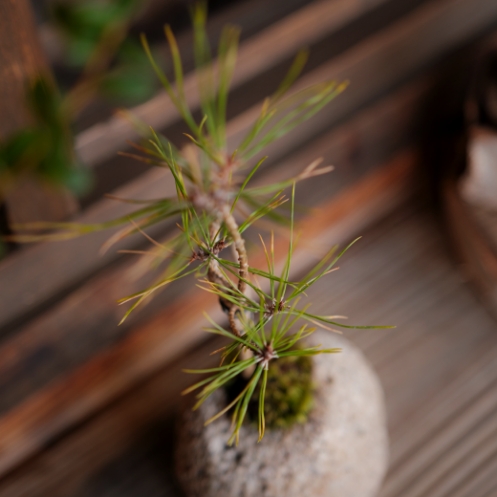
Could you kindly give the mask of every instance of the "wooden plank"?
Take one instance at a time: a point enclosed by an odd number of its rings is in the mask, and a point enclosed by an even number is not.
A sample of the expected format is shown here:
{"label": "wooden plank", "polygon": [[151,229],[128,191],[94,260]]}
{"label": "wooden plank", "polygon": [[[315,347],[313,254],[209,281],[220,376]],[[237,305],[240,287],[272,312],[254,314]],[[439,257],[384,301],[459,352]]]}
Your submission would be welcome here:
{"label": "wooden plank", "polygon": [[[133,390],[131,403],[129,397],[119,401],[87,429],[70,435],[68,442],[54,450],[49,450],[45,457],[34,459],[27,472],[22,468],[0,482],[0,492],[3,497],[34,497],[38,495],[57,497],[68,497],[84,491],[85,483],[96,473],[113,459],[117,459],[136,443],[137,433],[142,433],[145,438],[155,437],[168,453],[171,449],[172,443],[169,427],[165,429],[161,426],[171,424],[171,416],[175,409],[182,389],[186,388],[191,381],[190,377],[180,371],[193,363],[208,367],[212,362],[212,357],[208,356],[219,341],[210,341],[186,357],[174,362],[138,388]],[[171,470],[166,461],[160,461],[161,470],[160,487],[156,495],[175,495],[174,487],[169,480]],[[123,489],[118,494],[125,496],[128,489]]]}
{"label": "wooden plank", "polygon": [[[217,51],[218,40],[225,25],[229,23],[238,26],[242,31],[240,39],[244,42],[251,37],[308,4],[308,0],[289,0],[282,2],[275,0],[250,0],[227,2],[223,5],[210,5],[209,19],[206,27],[207,33],[213,52]],[[160,24],[166,22],[171,25],[177,39],[178,47],[182,57],[183,67],[186,74],[193,70],[194,64],[194,56],[192,46],[192,31],[188,19],[190,15],[189,7],[184,3],[178,10],[178,4],[170,3],[171,14],[163,1],[159,0],[158,4],[162,7],[162,13],[145,12],[144,20],[138,20],[138,26],[132,25],[131,29],[134,33],[143,32],[151,35],[152,49],[167,74],[172,74],[173,68],[170,51]],[[97,100],[93,101],[78,120],[75,126],[78,132],[86,130],[96,124],[110,119],[114,112],[107,101]],[[42,34],[49,45],[54,43],[48,30],[43,29]],[[388,0],[375,0],[383,3]],[[53,48],[49,51],[53,53]]]}
{"label": "wooden plank", "polygon": [[[241,45],[236,69],[232,83],[232,89],[237,88],[257,75],[261,74],[291,56],[303,47],[310,45],[325,35],[338,31],[348,23],[369,12],[387,0],[375,0],[368,2],[357,0],[323,0],[311,3],[270,26],[261,33],[254,36]],[[76,141],[76,150],[82,161],[89,166],[93,166],[112,156],[123,147],[126,139],[135,140],[139,137],[130,123],[118,117],[113,117],[106,122],[97,124],[79,134]],[[135,116],[156,129],[162,129],[179,120],[179,114],[164,90],[149,101],[130,110]],[[197,82],[195,74],[190,74],[185,79],[185,93],[191,109],[199,108],[199,99],[197,89]]]}
{"label": "wooden plank", "polygon": [[452,246],[455,254],[461,263],[461,268],[469,280],[475,287],[484,302],[488,305],[490,310],[497,316],[497,254],[489,237],[478,221],[477,217],[471,210],[471,206],[467,205],[459,194],[457,181],[449,179],[444,182],[442,189],[443,211],[447,224],[447,228],[453,242]]}
{"label": "wooden plank", "polygon": [[[115,259],[117,250],[125,246],[121,243],[103,255],[99,253],[101,247],[114,231],[113,230],[93,234],[84,238],[69,240],[62,243],[47,243],[31,246],[0,261],[0,323],[2,327],[20,317],[28,317],[35,312],[48,300],[53,298],[82,279]],[[117,190],[114,194],[122,198],[133,198],[137,199],[158,198],[172,189],[167,173],[160,169],[155,169],[147,173],[131,184]],[[93,223],[113,219],[125,215],[135,209],[128,204],[105,199],[92,207],[73,221],[83,223]],[[142,236],[137,236],[126,241],[126,247],[134,247],[143,240]]]}
{"label": "wooden plank", "polygon": [[41,73],[47,73],[47,63],[36,36],[36,29],[33,16],[28,2],[24,0],[4,0],[0,7],[0,73],[2,80],[2,91],[0,101],[0,114],[2,118],[0,122],[0,136],[4,138],[11,133],[20,129],[33,121],[26,104],[25,99],[25,90],[27,82]]}
{"label": "wooden plank", "polygon": [[[297,91],[318,81],[331,80],[350,80],[351,84],[345,93],[333,102],[328,111],[319,113],[302,127],[291,132],[284,138],[295,143],[300,143],[315,135],[321,130],[332,126],[361,107],[397,85],[420,70],[438,62],[455,48],[471,41],[481,32],[489,29],[497,24],[497,4],[479,0],[475,1],[465,0],[445,0],[429,3],[418,8],[411,14],[378,33],[363,41],[301,79],[294,89]],[[270,156],[279,152],[285,147],[285,142],[279,141],[268,147],[267,152]],[[235,131],[238,123],[242,129],[245,121],[250,118],[248,112],[233,121]],[[451,19],[451,30],[445,29],[447,19]],[[232,141],[237,141],[236,130]],[[254,107],[253,117],[258,113]]]}
{"label": "wooden plank", "polygon": [[[469,348],[469,367],[464,364],[459,366],[458,374],[452,377],[446,388],[438,390],[437,395],[425,407],[423,414],[420,409],[403,422],[401,430],[394,430],[393,435],[397,434],[404,447],[403,453],[397,453],[383,492],[382,497],[405,495],[409,497],[427,495],[434,496],[453,495],[464,479],[468,471],[477,473],[479,464],[486,454],[485,440],[490,441],[489,451],[495,451],[497,408],[495,359],[497,351],[494,337],[478,348]],[[409,435],[404,428],[408,425],[412,427],[412,431]],[[494,474],[493,483],[497,482]]]}
{"label": "wooden plank", "polygon": [[[467,364],[444,385],[444,389],[420,405],[416,406],[396,429],[391,430],[392,436],[395,440],[390,476],[392,486],[400,480],[406,480],[411,475],[416,473],[425,462],[427,444],[438,435],[439,440],[436,445],[442,446],[448,442],[439,443],[444,436],[444,430],[450,432],[453,428],[447,426],[448,422],[457,426],[458,418],[472,411],[482,413],[493,405],[489,402],[486,408],[482,399],[487,397],[487,393],[492,391],[494,382],[497,376],[495,356],[497,352],[493,338],[488,341],[480,347],[469,351]],[[409,425],[416,426],[416,434],[412,433],[403,429],[403,425]],[[452,413],[449,418],[447,415],[452,409]]]}
{"label": "wooden plank", "polygon": [[[347,98],[342,98],[332,112],[320,114],[315,122],[329,127],[357,108],[417,70],[435,62],[446,52],[467,42],[496,23],[497,9],[494,3],[483,0],[444,0],[423,5],[394,25],[365,40],[303,79],[296,89],[327,79],[349,79],[353,83],[347,94]],[[242,47],[234,85],[257,73],[270,67],[278,60],[301,47],[315,29],[314,25],[306,22],[306,18],[300,11],[275,27],[260,35],[252,42]],[[77,149],[81,157],[89,164],[110,156],[122,147],[123,139],[136,137],[128,123],[118,119],[112,119],[107,123],[88,130],[78,138]],[[177,119],[177,112],[163,94],[134,109],[137,116],[156,128],[160,128]],[[315,24],[318,18],[338,19],[336,28],[342,27],[345,22],[358,13],[357,2],[333,2],[311,5],[315,11],[309,11],[309,16]],[[187,98],[193,108],[198,105],[195,80],[192,74],[185,83]],[[288,40],[294,38],[294,29],[303,37],[287,52]],[[309,132],[305,138],[316,132],[314,126],[308,126]],[[445,23],[451,18],[451,30],[444,29]],[[301,130],[293,136],[296,140],[303,134]],[[319,24],[330,30],[334,25]],[[315,30],[321,37],[325,31]],[[367,85],[357,84],[362,81],[368,81]],[[253,63],[257,65],[257,70],[252,70]],[[258,105],[254,110],[254,116],[258,110]]]}
{"label": "wooden plank", "polygon": [[[367,84],[353,84],[346,94],[333,103],[329,111],[319,114],[302,127],[272,145],[267,152],[273,160],[277,160],[343,119],[365,104],[428,64],[438,60],[456,45],[467,42],[479,32],[496,22],[497,5],[480,0],[445,0],[422,6],[406,18],[396,23],[384,31],[369,38],[303,78],[297,89],[330,78],[348,78],[358,82],[367,80]],[[0,302],[0,318],[7,322],[29,309],[40,306],[42,302],[102,265],[103,260],[95,261],[94,255],[102,242],[98,235],[86,239],[84,243],[79,241],[59,247],[60,264],[56,273],[51,265],[38,263],[35,269],[27,261],[36,257],[39,261],[53,260],[54,254],[52,246],[37,247],[27,255],[6,263],[6,271],[0,263],[0,286],[4,280],[9,282],[9,290],[0,287],[0,293],[8,296]],[[234,142],[259,111],[259,106],[255,106],[230,124],[230,135]],[[448,17],[452,19],[451,30],[442,29]],[[105,211],[111,207],[103,202],[99,208]],[[30,281],[29,294],[23,292]]]}
{"label": "wooden plank", "polygon": [[[218,304],[210,294],[201,293],[187,296],[137,329],[114,347],[100,354],[68,376],[55,382],[31,397],[0,419],[0,473],[11,469],[58,434],[86,417],[155,371],[202,338],[201,328],[205,320],[199,310],[206,310],[215,319],[222,318]],[[322,206],[300,224],[302,238],[319,246],[329,246],[337,241],[349,239],[352,235],[405,201],[412,184],[411,174],[416,161],[416,153],[407,151],[381,169],[346,190],[328,203]],[[308,253],[302,248],[295,252],[293,268],[297,271],[304,269],[310,263]],[[286,240],[279,240],[276,249],[281,258],[284,253]],[[252,259],[254,265],[263,265],[263,253]]]}
{"label": "wooden plank", "polygon": [[[407,347],[395,349],[399,358],[380,368],[379,373],[384,386],[392,429],[392,467],[380,496],[433,497],[491,497],[497,484],[496,460],[497,440],[497,343],[496,324],[476,302],[450,262],[436,222],[425,211],[418,208],[393,212],[389,219],[365,233],[365,242],[356,246],[341,270],[312,290],[311,297],[319,306],[340,305],[360,320],[372,310],[389,315],[390,295],[385,293],[389,288],[406,296],[398,312],[407,311],[394,333],[405,338]],[[164,368],[74,431],[56,442],[0,482],[0,493],[8,497],[34,497],[46,495],[80,497],[116,492],[127,497],[138,497],[151,487],[158,496],[178,496],[171,474],[173,429],[171,411],[175,408],[178,393],[189,378],[179,372],[182,367],[203,366],[207,360],[206,352],[215,346],[208,343],[189,356]],[[404,271],[414,267],[418,276],[417,293],[422,299],[440,301],[430,308],[410,304],[412,276],[408,275],[404,285]],[[355,332],[353,338],[374,364],[383,360],[368,344],[370,332]],[[398,410],[396,406],[404,391],[410,393],[411,400],[405,409]],[[454,292],[451,299],[440,299],[437,294],[446,287],[451,287]],[[426,327],[417,349],[411,348],[422,327]],[[442,282],[433,286],[432,274],[435,270]],[[449,316],[452,326],[438,327]],[[378,270],[393,264],[394,268],[389,272]],[[449,374],[439,375],[440,363]],[[366,294],[357,293],[366,284],[368,288]],[[425,240],[421,248],[414,242]],[[419,383],[427,386],[423,391],[418,388]],[[432,335],[439,337],[435,341],[427,339]],[[427,397],[426,390],[431,390],[435,393]],[[126,474],[125,485],[119,478]]]}
{"label": "wooden plank", "polygon": [[[320,156],[336,166],[338,172],[330,177],[330,184],[325,191],[321,188],[322,195],[330,195],[344,185],[372,167],[387,160],[390,155],[409,142],[410,138],[420,127],[418,111],[436,76],[430,73],[360,113],[349,122],[314,140],[302,150],[278,164],[273,161],[274,173],[267,171],[266,180],[274,179],[275,175],[287,177],[298,172],[313,159]],[[110,250],[103,256],[99,256],[99,249],[112,232],[107,231],[59,244],[46,244],[30,247],[0,263],[0,292],[4,297],[0,302],[0,327],[4,326],[18,316],[40,308],[43,302],[85,276],[103,267],[116,258],[116,250]],[[115,195],[124,198],[155,198],[173,194],[171,182],[163,170],[152,170],[131,184],[118,190]],[[132,210],[129,205],[105,199],[87,210],[76,222],[96,222],[124,215]],[[142,241],[141,235],[125,242],[126,248],[133,248]],[[304,184],[303,189],[311,187]],[[123,243],[116,248],[123,248]],[[236,129],[241,125],[238,121]]]}
{"label": "wooden plank", "polygon": [[[308,0],[291,0],[284,2],[273,0],[239,0],[232,2],[227,2],[223,5],[210,5],[207,33],[210,40],[214,47],[224,26],[228,23],[234,24],[240,27],[242,31],[242,38],[247,38],[262,30],[305,6]],[[187,2],[181,2],[178,9],[178,2],[165,2],[161,0],[154,0],[154,2],[149,2],[138,18],[134,20],[131,29],[134,33],[139,32],[151,33],[155,38],[158,30],[162,32],[160,23],[168,23],[175,32],[179,49],[185,58],[185,68],[188,72],[193,65],[193,54],[185,52],[191,48],[191,29],[185,25],[186,18],[189,14]],[[64,61],[60,43],[60,36],[51,24],[48,22],[38,26],[39,35],[45,52],[50,61],[51,65],[62,65]],[[169,58],[170,54],[165,40],[162,36],[153,46],[154,50],[162,61],[171,62]]]}

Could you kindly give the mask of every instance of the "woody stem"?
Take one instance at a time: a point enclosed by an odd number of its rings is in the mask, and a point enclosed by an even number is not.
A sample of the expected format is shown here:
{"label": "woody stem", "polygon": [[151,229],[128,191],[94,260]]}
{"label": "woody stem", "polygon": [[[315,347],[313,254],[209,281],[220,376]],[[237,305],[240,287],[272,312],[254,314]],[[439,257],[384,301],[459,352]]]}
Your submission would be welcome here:
{"label": "woody stem", "polygon": [[225,205],[222,212],[222,217],[226,227],[233,241],[235,249],[238,255],[239,269],[239,273],[238,290],[242,293],[244,293],[246,289],[246,284],[245,280],[247,279],[249,266],[247,254],[245,246],[245,242],[240,233],[238,225],[228,206]]}
{"label": "woody stem", "polygon": [[[229,291],[230,287],[230,282],[227,281],[225,277],[221,272],[219,268],[219,264],[217,260],[211,258],[209,263],[208,276],[209,281],[210,281]],[[240,336],[243,334],[239,327],[235,317],[235,315],[237,308],[233,303],[220,297],[221,304],[228,310],[230,329],[235,336]],[[213,242],[219,230],[219,222],[213,222],[210,227],[210,234]]]}
{"label": "woody stem", "polygon": [[[238,225],[229,207],[225,205],[222,211],[222,217],[226,227],[232,239],[236,251],[238,255],[239,271],[238,290],[242,293],[244,293],[246,289],[246,280],[248,276],[248,258],[245,246],[245,241],[240,234]],[[236,326],[235,314],[238,309],[234,304],[230,309],[229,314],[230,322],[230,326],[232,326],[232,322]],[[253,357],[252,351],[244,347],[241,349],[241,360]],[[243,376],[247,379],[252,375],[254,368],[249,368],[243,371]]]}

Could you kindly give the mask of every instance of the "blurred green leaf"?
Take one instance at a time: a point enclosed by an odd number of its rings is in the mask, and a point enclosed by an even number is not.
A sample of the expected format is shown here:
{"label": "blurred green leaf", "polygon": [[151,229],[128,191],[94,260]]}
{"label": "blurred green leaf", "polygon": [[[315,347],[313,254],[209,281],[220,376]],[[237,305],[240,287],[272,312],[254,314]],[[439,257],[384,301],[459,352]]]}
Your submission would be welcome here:
{"label": "blurred green leaf", "polygon": [[24,175],[34,175],[40,178],[66,187],[77,194],[84,194],[91,185],[91,175],[77,163],[73,151],[72,134],[61,106],[61,100],[52,83],[43,77],[39,77],[29,88],[27,94],[27,100],[29,108],[36,121],[33,125],[16,133],[0,144],[0,172],[8,172],[11,180]]}
{"label": "blurred green leaf", "polygon": [[34,146],[38,137],[36,130],[28,129],[24,129],[12,136],[6,141],[0,145],[0,171],[10,169],[15,164],[22,162],[28,153]]}
{"label": "blurred green leaf", "polygon": [[144,4],[143,0],[120,0],[67,2],[58,0],[51,7],[52,20],[64,37],[66,42],[66,54],[70,63],[76,65],[84,65],[96,49],[104,34],[123,24],[128,23]]}
{"label": "blurred green leaf", "polygon": [[121,67],[109,73],[102,78],[99,88],[102,95],[106,97],[124,104],[132,105],[137,104],[151,97],[154,93],[156,89],[156,80],[149,72],[137,70],[138,68],[131,66]]}
{"label": "blurred green leaf", "polygon": [[56,2],[52,8],[52,19],[64,36],[66,44],[65,48],[68,60],[71,64],[78,65],[83,65],[90,56],[95,48],[105,28],[112,20],[114,13],[104,4],[97,5],[95,1],[85,4],[69,4],[65,2]]}
{"label": "blurred green leaf", "polygon": [[103,96],[116,101],[120,104],[135,105],[151,97],[155,92],[158,86],[156,78],[152,69],[149,63],[148,58],[141,45],[133,40],[125,40],[119,49],[116,57],[117,59],[116,67],[103,75],[100,81],[99,89]]}
{"label": "blurred green leaf", "polygon": [[27,94],[27,99],[28,105],[32,113],[39,123],[46,123],[50,125],[54,125],[60,122],[61,118],[59,112],[61,99],[53,84],[48,81],[46,77],[39,76],[32,84],[29,88]]}

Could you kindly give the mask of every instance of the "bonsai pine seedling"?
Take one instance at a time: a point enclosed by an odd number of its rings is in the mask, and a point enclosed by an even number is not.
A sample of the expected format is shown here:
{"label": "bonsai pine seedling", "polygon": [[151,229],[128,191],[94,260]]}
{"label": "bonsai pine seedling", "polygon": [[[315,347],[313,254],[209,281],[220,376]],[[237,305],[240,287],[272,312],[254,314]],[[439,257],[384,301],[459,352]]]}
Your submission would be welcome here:
{"label": "bonsai pine seedling", "polygon": [[[206,9],[199,5],[194,11],[194,48],[202,117],[196,121],[187,103],[182,64],[175,38],[168,26],[165,31],[172,55],[175,86],[155,61],[146,39],[142,37],[144,49],[157,76],[189,129],[187,136],[191,144],[181,152],[168,140],[151,129],[146,143],[136,146],[140,160],[169,170],[176,189],[176,197],[150,201],[126,217],[97,225],[49,224],[58,231],[41,237],[45,239],[62,239],[122,224],[123,228],[114,239],[129,235],[170,218],[179,219],[177,233],[165,243],[154,242],[155,257],[168,260],[166,269],[151,286],[120,301],[132,303],[123,320],[138,306],[156,292],[177,280],[193,273],[199,278],[201,288],[216,295],[227,319],[225,325],[207,317],[211,325],[205,331],[225,337],[226,345],[217,352],[220,356],[219,366],[213,368],[188,372],[209,375],[184,392],[198,391],[196,409],[219,388],[228,388],[231,392],[227,406],[208,422],[232,410],[233,430],[229,443],[237,442],[241,426],[249,412],[258,424],[259,440],[265,435],[266,419],[272,426],[283,426],[304,420],[311,404],[312,389],[309,358],[317,354],[334,353],[340,350],[305,345],[304,339],[313,333],[316,327],[375,328],[348,326],[337,321],[338,317],[312,314],[300,301],[310,287],[330,272],[348,247],[338,253],[334,247],[299,281],[292,281],[290,274],[294,244],[294,214],[296,185],[299,181],[330,172],[330,167],[319,168],[319,161],[315,161],[298,175],[275,183],[253,185],[253,178],[267,157],[261,156],[264,148],[313,116],[345,89],[347,82],[326,81],[288,96],[290,88],[302,70],[306,59],[306,52],[299,53],[277,91],[265,100],[258,116],[246,134],[233,149],[228,145],[226,113],[229,89],[237,58],[238,28],[228,26],[221,33],[216,61],[212,61],[205,28]],[[289,248],[281,270],[276,270],[273,233],[268,239],[260,238],[267,264],[264,269],[251,266],[245,240],[246,231],[263,217],[276,221],[286,221],[281,211],[284,204],[289,205]],[[24,240],[36,240],[38,235],[25,235]],[[47,228],[45,224],[38,223],[30,228]]]}

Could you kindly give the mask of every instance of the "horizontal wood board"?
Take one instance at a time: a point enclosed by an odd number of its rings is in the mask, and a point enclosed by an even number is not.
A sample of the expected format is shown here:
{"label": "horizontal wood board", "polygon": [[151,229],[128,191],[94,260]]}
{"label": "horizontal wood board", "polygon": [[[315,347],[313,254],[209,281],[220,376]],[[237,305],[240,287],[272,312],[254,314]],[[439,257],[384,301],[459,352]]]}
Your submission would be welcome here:
{"label": "horizontal wood board", "polygon": [[[114,346],[102,351],[80,367],[53,381],[4,414],[0,419],[0,473],[7,471],[65,431],[86,418],[197,342],[202,336],[200,331],[205,321],[200,310],[206,310],[215,320],[222,317],[218,303],[211,295],[203,292],[193,292],[182,296],[181,300],[173,302],[150,320],[140,325]],[[309,264],[308,247],[324,253],[335,243],[349,239],[356,232],[403,203],[412,190],[412,172],[417,157],[414,151],[406,151],[380,169],[321,206],[297,225],[305,242],[294,254],[293,268],[304,270]],[[287,242],[284,238],[278,238],[277,253],[283,260]],[[264,263],[264,254],[260,251],[252,259],[251,265],[261,268]],[[22,348],[5,355],[7,361],[14,362],[14,373],[16,354],[22,352]],[[24,375],[26,381],[30,381],[28,376]]]}
{"label": "horizontal wood board", "polygon": [[[483,497],[491,495],[497,484],[497,424],[497,326],[475,299],[450,261],[440,228],[426,209],[414,204],[397,212],[364,233],[363,239],[343,260],[340,270],[314,288],[309,295],[317,309],[348,314],[356,322],[385,322],[397,324],[396,330],[350,332],[346,335],[361,348],[378,372],[385,391],[391,439],[391,466],[380,497]],[[210,343],[166,368],[24,465],[0,482],[0,495],[10,497],[51,495],[57,497],[118,495],[128,497],[143,495],[179,496],[171,475],[173,430],[172,413],[177,405],[179,392],[190,379],[180,372],[180,367],[205,365],[205,353],[216,344]]]}
{"label": "horizontal wood board", "polygon": [[[128,257],[102,271],[87,281],[83,287],[74,291],[24,326],[17,328],[12,337],[4,339],[0,347],[0,413],[4,412],[53,379],[70,371],[101,350],[122,338],[137,324],[169,304],[181,291],[177,285],[159,294],[143,311],[139,310],[121,327],[115,326],[125,310],[115,304],[123,296],[142,289],[154,274],[136,279],[132,276],[136,271],[136,257]],[[335,170],[330,175],[300,184],[297,190],[299,203],[309,207],[318,202],[324,202],[362,178],[380,164],[386,161],[404,144],[420,125],[417,118],[417,111],[431,85],[431,76],[411,84],[360,113],[348,122],[315,140],[292,157],[276,165],[263,176],[262,180],[276,180],[298,174],[311,158],[322,157],[328,163],[335,164]]]}
{"label": "horizontal wood board", "polygon": [[[366,105],[450,53],[492,27],[497,23],[497,4],[480,0],[442,0],[427,3],[379,33],[374,34],[305,76],[299,84],[298,89],[329,78],[351,79],[353,83],[345,95],[336,100],[328,111],[317,115],[304,127],[277,142],[268,150],[271,160],[276,161],[301,146],[330,127],[345,119],[361,107]],[[30,247],[0,263],[0,294],[4,296],[0,303],[0,325],[14,321],[27,312],[38,313],[43,303],[71,287],[101,268],[115,257],[115,252],[109,251],[104,258],[94,257],[107,235],[103,234],[86,238],[84,242],[69,242],[59,246],[57,255],[51,245]],[[159,173],[153,172],[144,175],[136,181],[118,191],[122,195],[140,197],[140,191],[150,187],[150,197],[159,189],[169,191],[160,180]],[[125,214],[127,208],[107,200],[96,204],[78,219],[82,222]],[[230,132],[233,141],[248,126],[257,113],[259,106],[255,106],[231,121]],[[111,128],[100,128],[99,135],[105,137],[104,143],[111,142]],[[157,106],[154,111],[159,115],[169,115],[168,107]],[[451,19],[451,30],[442,29],[448,17]],[[123,131],[119,147],[127,136]],[[95,144],[89,144],[89,149],[98,148]],[[154,124],[148,117],[147,123]]]}
{"label": "horizontal wood board", "polygon": [[[98,249],[107,238],[108,233],[100,233],[82,240],[70,241],[57,246],[57,252],[50,244],[27,248],[0,264],[0,293],[6,297],[0,301],[0,327],[28,312],[35,312],[44,301],[86,276],[101,268],[115,258],[116,252],[111,250],[103,257],[97,257]],[[316,33],[322,33],[322,27],[339,26],[355,14],[363,13],[363,7],[327,1],[313,4],[294,15],[284,19],[247,42],[242,48],[240,70],[236,72],[239,83],[256,74],[250,70],[263,70],[286,54],[292,53],[297,46],[290,45],[291,52],[285,51],[286,43],[280,43],[292,31],[298,32],[302,42],[312,39],[314,30],[304,29],[313,21],[320,21],[321,30],[317,28]],[[125,140],[129,138],[137,139],[137,135],[127,121],[115,118],[108,123],[99,124],[79,135],[76,145],[83,160],[89,164],[94,160],[85,156],[85,152],[96,154],[94,161],[99,162],[104,161],[108,154],[113,155],[120,149],[125,148]],[[135,181],[113,193],[124,198],[153,198],[174,193],[174,188],[164,171],[150,171]],[[177,119],[177,113],[167,98],[163,94],[142,106],[150,111],[143,111],[141,106],[133,110],[134,114],[148,124],[160,128]],[[75,220],[84,223],[125,215],[130,210],[129,206],[103,199]],[[254,114],[261,106],[257,106],[237,120],[236,128],[237,134],[249,125]],[[196,98],[196,80],[191,75],[189,85],[192,98]],[[294,138],[286,143],[294,146],[302,144],[304,140]],[[128,241],[128,248],[135,247],[141,237]],[[262,64],[262,58],[256,55],[262,48],[265,55],[266,65]],[[271,162],[279,157],[275,154],[271,154]],[[95,142],[87,136],[93,136],[100,141]],[[233,124],[227,131],[233,135]],[[27,280],[30,284],[27,292]],[[117,125],[117,132],[112,131]],[[243,59],[243,51],[247,60]],[[330,21],[323,22],[323,18]],[[113,148],[108,148],[111,143]]]}
{"label": "horizontal wood board", "polygon": [[[376,0],[367,2],[344,0],[323,0],[313,2],[284,17],[243,42],[238,53],[237,67],[232,83],[233,90],[258,76],[282,61],[290,58],[303,47],[308,47],[324,36],[338,31],[349,23],[366,14],[387,0]],[[106,122],[99,123],[81,132],[76,139],[76,149],[82,161],[89,166],[93,166],[112,156],[123,147],[126,139],[137,139],[136,131],[129,122],[118,117],[113,117]],[[157,129],[165,128],[179,119],[179,114],[164,90],[149,101],[130,110],[134,116]],[[195,73],[190,73],[185,80],[185,89],[190,108],[196,109],[200,106]],[[189,39],[180,40],[180,45],[184,46],[183,53],[190,49]],[[235,18],[225,18],[224,22],[236,23],[238,7],[233,12]],[[167,49],[161,54],[168,60]],[[191,58],[191,54],[185,54],[187,58]],[[219,25],[216,31],[220,31]]]}

